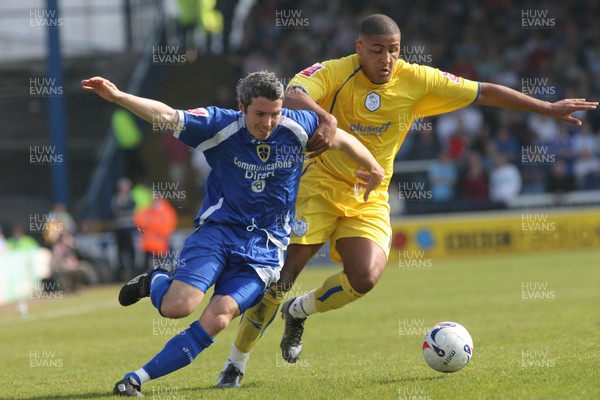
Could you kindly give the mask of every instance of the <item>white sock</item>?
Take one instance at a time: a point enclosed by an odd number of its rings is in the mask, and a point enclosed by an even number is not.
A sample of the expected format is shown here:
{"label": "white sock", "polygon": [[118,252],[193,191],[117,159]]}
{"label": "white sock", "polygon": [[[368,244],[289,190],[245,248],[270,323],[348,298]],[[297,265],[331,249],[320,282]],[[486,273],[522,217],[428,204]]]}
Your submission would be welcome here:
{"label": "white sock", "polygon": [[245,368],[248,360],[251,353],[250,352],[246,353],[242,353],[233,343],[232,345],[229,357],[225,364],[224,369],[230,364],[232,364],[238,368],[242,373],[245,373]]}
{"label": "white sock", "polygon": [[140,385],[140,386],[147,382],[151,380],[150,376],[147,373],[143,368],[140,368],[140,369],[134,372],[137,377],[142,381],[137,383],[141,384]]}
{"label": "white sock", "polygon": [[310,315],[316,313],[315,291],[314,290],[302,296],[295,298],[292,303],[289,309],[290,314],[296,318],[306,318]]}

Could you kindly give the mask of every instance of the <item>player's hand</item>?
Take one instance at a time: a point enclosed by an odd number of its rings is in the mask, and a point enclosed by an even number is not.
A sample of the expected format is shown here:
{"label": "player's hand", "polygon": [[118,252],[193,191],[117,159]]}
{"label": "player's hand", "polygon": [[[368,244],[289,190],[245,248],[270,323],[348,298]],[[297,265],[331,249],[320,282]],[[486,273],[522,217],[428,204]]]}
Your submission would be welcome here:
{"label": "player's hand", "polygon": [[572,116],[573,112],[584,110],[591,110],[596,109],[599,103],[586,101],[585,99],[564,99],[550,104],[549,112],[545,114],[560,121],[581,125],[582,121]]}
{"label": "player's hand", "polygon": [[327,117],[320,118],[319,126],[318,126],[313,135],[307,142],[307,152],[310,152],[309,158],[314,158],[329,149],[333,142],[337,131],[337,119],[329,113]]}
{"label": "player's hand", "polygon": [[97,94],[107,101],[111,102],[115,102],[119,94],[121,93],[117,87],[113,83],[108,80],[101,77],[92,77],[94,78],[86,79],[81,81],[82,87],[83,90],[93,92]]}
{"label": "player's hand", "polygon": [[369,172],[362,168],[356,171],[355,176],[361,181],[357,185],[365,189],[365,192],[363,197],[365,202],[368,201],[369,196],[372,191],[376,189],[380,185],[384,178],[384,170],[381,166],[377,166],[373,171]]}

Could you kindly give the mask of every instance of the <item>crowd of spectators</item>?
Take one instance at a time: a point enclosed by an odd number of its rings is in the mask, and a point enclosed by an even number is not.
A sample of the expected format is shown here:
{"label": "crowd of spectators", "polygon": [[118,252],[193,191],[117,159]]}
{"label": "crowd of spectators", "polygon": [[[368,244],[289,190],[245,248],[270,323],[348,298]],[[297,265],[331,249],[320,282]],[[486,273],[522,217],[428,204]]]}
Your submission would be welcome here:
{"label": "crowd of spectators", "polygon": [[[273,70],[286,82],[296,73],[315,62],[352,54],[360,20],[371,13],[384,13],[395,19],[402,32],[401,55],[406,61],[429,65],[469,79],[502,84],[542,100],[553,101],[569,97],[598,100],[600,91],[600,26],[596,22],[600,16],[600,2],[584,0],[563,3],[516,2],[505,0],[468,0],[401,2],[388,0],[362,1],[291,1],[257,1],[246,20],[242,44],[235,54],[241,76],[251,71],[265,68]],[[598,138],[600,127],[600,112],[577,113],[584,123],[579,127],[533,114],[498,110],[485,107],[470,107],[453,113],[424,119],[415,125],[397,157],[399,161],[436,160],[419,173],[396,175],[396,180],[424,182],[433,202],[457,204],[457,199],[472,207],[472,199],[486,207],[492,202],[499,204],[519,194],[563,193],[575,190],[600,189],[600,148]]]}

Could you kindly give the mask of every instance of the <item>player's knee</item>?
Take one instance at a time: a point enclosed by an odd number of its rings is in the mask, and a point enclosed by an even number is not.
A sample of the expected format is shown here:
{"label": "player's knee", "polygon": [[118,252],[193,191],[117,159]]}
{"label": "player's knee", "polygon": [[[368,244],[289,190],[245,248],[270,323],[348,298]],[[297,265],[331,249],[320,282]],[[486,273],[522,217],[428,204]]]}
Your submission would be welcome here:
{"label": "player's knee", "polygon": [[212,322],[213,326],[216,331],[221,331],[225,329],[229,324],[232,318],[231,315],[225,314],[219,314],[212,318]]}
{"label": "player's knee", "polygon": [[226,312],[213,312],[216,310],[212,310],[206,311],[206,309],[200,318],[200,323],[204,328],[209,335],[213,337],[226,328],[234,317],[234,315],[230,313]]}
{"label": "player's knee", "polygon": [[370,291],[375,287],[380,277],[380,274],[374,273],[358,273],[360,274],[347,273],[348,281],[354,290],[362,294],[368,293]]}
{"label": "player's knee", "polygon": [[169,318],[184,318],[190,315],[194,311],[194,307],[191,301],[184,298],[177,298],[175,299],[167,299],[163,300],[161,307],[161,313],[164,317]]}

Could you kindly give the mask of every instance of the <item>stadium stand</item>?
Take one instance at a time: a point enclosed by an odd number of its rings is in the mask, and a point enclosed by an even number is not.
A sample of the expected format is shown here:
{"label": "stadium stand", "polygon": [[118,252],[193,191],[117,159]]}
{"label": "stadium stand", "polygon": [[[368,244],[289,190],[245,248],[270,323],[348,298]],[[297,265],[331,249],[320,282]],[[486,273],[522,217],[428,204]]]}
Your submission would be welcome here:
{"label": "stadium stand", "polygon": [[[257,2],[247,20],[245,40],[239,51],[245,62],[239,65],[241,75],[248,71],[248,66],[260,65],[277,69],[281,76],[290,77],[313,62],[352,53],[357,23],[365,15],[375,12],[391,15],[398,23],[402,32],[401,57],[407,61],[430,65],[467,78],[504,84],[524,93],[549,101],[574,96],[597,100],[600,89],[599,74],[598,27],[594,25],[592,16],[600,12],[598,4],[590,1],[581,1],[569,4],[568,19],[547,3],[542,9],[534,3],[465,0],[442,4],[432,0],[409,4],[383,0],[367,3],[354,1],[346,2],[335,1],[309,7],[298,1],[286,2],[285,7],[272,2]],[[530,204],[533,198],[544,198],[545,206],[554,206],[553,195],[542,196],[547,191],[551,164],[560,159],[566,163],[568,180],[574,180],[574,165],[579,157],[573,153],[573,141],[558,139],[558,123],[522,113],[509,113],[484,107],[472,107],[469,112],[461,112],[417,122],[398,156],[395,167],[397,181],[424,183],[424,191],[430,190],[426,175],[430,164],[441,150],[450,150],[462,178],[467,172],[467,160],[470,153],[477,152],[483,159],[485,176],[489,177],[494,153],[510,151],[497,140],[502,131],[508,131],[514,140],[517,152],[511,155],[523,178],[522,195],[506,204],[466,201],[458,189],[458,196],[452,204],[410,203],[394,208],[410,214],[496,208]],[[275,29],[272,20],[283,9],[296,11],[296,15],[306,19],[307,26]],[[600,112],[594,111],[581,116],[588,129],[595,133],[589,142],[597,145],[600,126]],[[580,137],[584,127],[560,126],[568,140]],[[600,189],[596,172],[576,189]],[[430,152],[423,151],[423,142],[430,135]],[[574,196],[566,196],[559,205],[568,205]],[[596,146],[593,159],[600,157]],[[426,158],[414,157],[416,151]],[[532,10],[541,11],[536,17]],[[593,201],[593,196],[582,195]]]}
{"label": "stadium stand", "polygon": [[[233,107],[232,93],[223,92],[222,87],[232,88],[240,77],[256,69],[273,69],[286,84],[296,72],[318,61],[353,53],[358,23],[366,15],[377,12],[393,16],[402,30],[401,57],[407,61],[430,65],[471,79],[501,83],[547,101],[565,97],[582,97],[597,101],[600,93],[600,3],[590,0],[577,0],[561,6],[562,13],[544,3],[542,13],[534,17],[528,11],[542,8],[535,2],[513,2],[506,0],[475,0],[400,2],[390,0],[360,1],[219,1],[216,10],[223,15],[223,31],[210,33],[210,41],[198,26],[193,46],[177,48],[176,53],[186,55],[184,62],[164,63],[153,58],[157,48],[182,44],[175,0],[142,2],[130,0],[100,7],[101,12],[132,21],[121,49],[82,55],[70,48],[72,42],[65,40],[65,99],[67,107],[68,149],[74,217],[95,233],[107,231],[111,217],[109,204],[117,179],[125,173],[124,154],[117,151],[109,123],[114,107],[79,90],[81,78],[103,74],[127,91],[158,99],[176,107],[189,108],[213,103]],[[580,115],[584,122],[584,127],[559,124],[522,113],[510,113],[483,107],[472,107],[464,112],[419,120],[396,158],[391,200],[393,215],[450,213],[479,210],[584,207],[600,205],[600,172],[593,166],[600,162],[600,110]],[[31,77],[44,75],[44,59],[0,62],[0,117],[3,129],[0,150],[3,195],[0,199],[0,222],[7,227],[51,208],[50,169],[36,167],[27,162],[30,146],[48,144],[47,103],[23,91]],[[469,198],[461,185],[470,170],[472,154],[479,154],[484,183],[489,179],[495,153],[506,153],[519,170],[524,185],[520,195],[504,203]],[[410,201],[399,194],[407,182],[427,194],[430,188],[426,173],[441,151],[448,151],[459,174],[452,202]],[[145,136],[138,151],[145,176],[133,177],[144,182],[167,182],[167,166],[160,138],[149,126],[140,124]],[[180,227],[188,228],[201,194],[190,167],[181,188],[187,192],[187,201],[177,205]],[[95,256],[102,255],[109,237],[104,233],[100,242],[85,245]],[[564,165],[564,177],[552,176],[554,163]],[[20,14],[14,10],[2,15],[5,22]],[[75,15],[93,11],[75,8]],[[585,148],[591,149],[591,155],[581,156]],[[575,170],[585,175],[575,180]]]}

